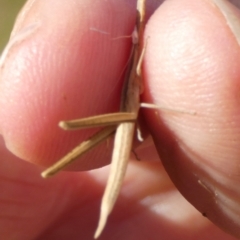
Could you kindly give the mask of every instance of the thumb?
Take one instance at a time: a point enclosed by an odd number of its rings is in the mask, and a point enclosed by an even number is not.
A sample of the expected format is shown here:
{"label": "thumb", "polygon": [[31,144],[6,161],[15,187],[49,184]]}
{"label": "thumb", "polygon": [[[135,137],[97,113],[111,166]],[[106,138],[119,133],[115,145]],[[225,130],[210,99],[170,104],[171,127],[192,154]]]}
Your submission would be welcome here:
{"label": "thumb", "polygon": [[[149,39],[145,60],[145,79],[147,79],[146,87],[143,98],[147,102],[151,101],[160,106],[178,110],[183,110],[189,113],[170,112],[145,110],[146,117],[152,132],[155,143],[164,165],[174,183],[181,192],[201,213],[223,229],[239,237],[240,195],[239,187],[240,125],[239,103],[240,55],[239,47],[240,41],[240,14],[237,8],[225,1],[210,0],[206,1],[198,1],[185,0],[181,1],[165,1],[152,17],[149,22],[146,29],[146,35]],[[197,112],[193,117],[190,113],[191,111]]]}

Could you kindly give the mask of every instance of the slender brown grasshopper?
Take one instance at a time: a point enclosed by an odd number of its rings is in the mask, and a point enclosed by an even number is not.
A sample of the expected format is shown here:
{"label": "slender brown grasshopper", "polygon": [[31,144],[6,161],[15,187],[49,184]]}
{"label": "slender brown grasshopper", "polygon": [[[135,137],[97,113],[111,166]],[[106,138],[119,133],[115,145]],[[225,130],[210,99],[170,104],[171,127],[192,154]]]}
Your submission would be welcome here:
{"label": "slender brown grasshopper", "polygon": [[145,13],[145,4],[146,0],[137,0],[137,10],[136,25],[132,35],[132,50],[126,73],[125,83],[122,92],[121,105],[119,113],[108,114],[91,117],[78,120],[67,121],[62,121],[59,125],[64,129],[75,129],[98,126],[107,126],[102,130],[101,130],[90,138],[83,142],[55,164],[44,171],[41,175],[45,178],[53,175],[69,164],[81,155],[88,151],[107,138],[115,132],[114,148],[113,150],[110,174],[101,204],[101,210],[99,224],[94,236],[96,238],[98,238],[102,231],[106,223],[108,216],[112,210],[119,193],[123,180],[130,155],[135,128],[135,123],[138,117],[138,113],[140,105],[140,95],[142,90],[141,71],[141,66],[143,54],[143,37]]}

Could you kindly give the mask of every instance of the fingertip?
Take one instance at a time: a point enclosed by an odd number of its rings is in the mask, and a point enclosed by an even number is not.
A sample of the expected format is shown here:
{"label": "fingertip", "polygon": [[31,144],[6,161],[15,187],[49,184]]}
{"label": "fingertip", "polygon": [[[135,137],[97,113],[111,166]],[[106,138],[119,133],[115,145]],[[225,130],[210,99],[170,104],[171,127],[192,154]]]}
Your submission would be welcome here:
{"label": "fingertip", "polygon": [[[49,165],[65,154],[81,141],[92,135],[95,130],[85,130],[81,132],[66,132],[58,128],[59,121],[66,119],[74,119],[86,116],[115,111],[118,109],[121,90],[119,88],[122,84],[121,73],[127,60],[130,43],[130,39],[121,39],[117,41],[112,41],[112,37],[130,35],[135,18],[132,6],[124,1],[113,2],[93,1],[30,1],[22,11],[9,44],[1,66],[0,119],[1,132],[9,149],[21,158],[44,166]],[[90,162],[82,168],[100,167],[109,161],[110,149],[101,148],[98,163]],[[28,27],[33,23],[37,23],[37,28]],[[99,32],[91,31],[91,27],[101,30]],[[110,34],[101,34],[102,30]],[[91,155],[96,156],[97,151]],[[27,34],[23,29],[28,29]]]}
{"label": "fingertip", "polygon": [[[181,3],[177,1],[165,1],[152,17],[148,23],[145,35],[150,37],[145,56],[144,68],[145,90],[143,94],[144,102],[152,102],[164,110],[160,114],[163,120],[175,133],[183,138],[186,133],[186,129],[180,128],[190,120],[188,127],[196,128],[204,125],[199,125],[202,120],[209,121],[211,117],[213,121],[219,119],[226,114],[223,104],[228,104],[228,115],[237,113],[236,110],[237,99],[232,96],[237,94],[240,74],[239,65],[239,46],[232,36],[226,21],[213,6],[208,3],[200,1],[193,2],[186,0]],[[159,112],[147,111],[155,121],[159,121]],[[164,109],[173,109],[172,113],[166,112]]]}
{"label": "fingertip", "polygon": [[[145,110],[147,120],[163,163],[171,178],[183,195],[200,211],[207,214],[208,218],[223,229],[238,237],[236,220],[239,209],[235,208],[239,203],[239,198],[232,197],[239,192],[233,186],[231,175],[237,174],[235,166],[239,161],[240,152],[238,147],[240,139],[239,98],[238,99],[240,71],[239,67],[240,61],[240,55],[239,46],[222,14],[208,1],[195,1],[186,0],[182,1],[165,1],[150,19],[146,28],[146,36],[150,36],[148,47],[146,51],[144,67],[145,89],[143,97],[145,102],[152,102],[161,107],[184,110],[197,113],[193,116],[183,113],[168,113],[164,111],[155,111]],[[231,203],[226,205],[223,199],[231,199]]]}

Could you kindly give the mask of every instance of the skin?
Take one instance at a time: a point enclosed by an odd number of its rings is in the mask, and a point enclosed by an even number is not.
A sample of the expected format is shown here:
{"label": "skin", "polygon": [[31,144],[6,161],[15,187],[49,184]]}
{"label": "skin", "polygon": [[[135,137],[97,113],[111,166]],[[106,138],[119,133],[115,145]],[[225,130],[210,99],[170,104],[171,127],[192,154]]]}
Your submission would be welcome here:
{"label": "skin", "polygon": [[[108,167],[90,172],[64,172],[49,180],[42,180],[39,173],[47,166],[54,162],[95,131],[87,130],[72,132],[65,132],[57,127],[58,121],[84,117],[118,110],[122,82],[120,77],[128,58],[132,39],[124,38],[113,41],[113,38],[131,34],[135,18],[135,1],[122,0],[118,1],[64,1],[42,0],[28,3],[22,11],[15,26],[10,46],[0,67],[0,129],[4,140],[1,140],[0,177],[1,190],[0,195],[0,234],[3,239],[86,239],[92,239],[98,220],[99,206],[108,174]],[[222,14],[207,1],[177,0],[167,1],[159,7],[160,3],[153,0],[148,2],[147,11],[149,19],[144,36],[150,36],[143,65],[144,89],[142,101],[177,110],[182,109],[197,112],[195,116],[176,112],[174,114],[163,111],[143,110],[140,115],[145,124],[145,130],[152,133],[156,148],[150,138],[135,150],[142,161],[133,160],[129,165],[127,174],[121,193],[101,239],[214,239],[237,239],[223,232],[221,228],[239,238],[238,223],[234,221],[240,210],[239,183],[239,149],[240,135],[239,102],[240,54],[239,47]],[[108,145],[104,144],[82,159],[72,165],[71,170],[89,170],[104,166],[110,161],[111,144],[110,140]],[[199,212],[183,198],[180,192],[197,208]],[[202,216],[201,212],[212,220],[218,227]],[[235,9],[236,18],[240,18],[239,11]],[[93,27],[101,31],[91,30]],[[163,166],[159,160],[160,155]]]}

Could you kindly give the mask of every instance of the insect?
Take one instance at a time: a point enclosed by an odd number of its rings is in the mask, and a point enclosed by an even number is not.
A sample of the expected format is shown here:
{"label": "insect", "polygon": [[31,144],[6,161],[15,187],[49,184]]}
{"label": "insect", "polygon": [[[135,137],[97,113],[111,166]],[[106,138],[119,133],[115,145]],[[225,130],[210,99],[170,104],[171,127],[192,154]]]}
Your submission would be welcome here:
{"label": "insect", "polygon": [[107,126],[98,132],[87,140],[83,142],[55,164],[42,172],[42,176],[45,178],[53,175],[68,165],[78,157],[115,133],[114,147],[112,157],[110,173],[102,200],[101,207],[99,224],[95,233],[94,238],[98,238],[100,235],[106,224],[107,219],[112,210],[118,196],[126,170],[131,150],[133,137],[135,132],[135,123],[138,117],[138,113],[140,106],[140,95],[142,91],[141,74],[141,64],[145,47],[143,47],[143,37],[145,13],[145,4],[146,0],[137,0],[137,11],[136,24],[132,36],[132,50],[125,77],[125,83],[122,92],[121,104],[119,113],[108,114],[64,122],[60,122],[59,126],[65,129],[75,129],[98,126]]}

